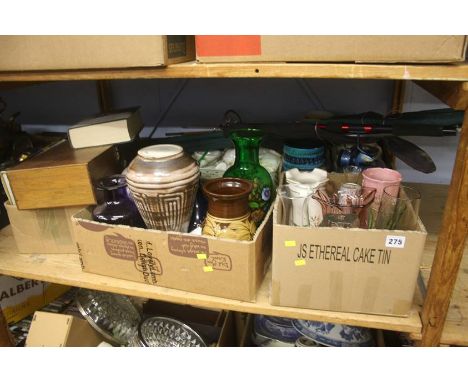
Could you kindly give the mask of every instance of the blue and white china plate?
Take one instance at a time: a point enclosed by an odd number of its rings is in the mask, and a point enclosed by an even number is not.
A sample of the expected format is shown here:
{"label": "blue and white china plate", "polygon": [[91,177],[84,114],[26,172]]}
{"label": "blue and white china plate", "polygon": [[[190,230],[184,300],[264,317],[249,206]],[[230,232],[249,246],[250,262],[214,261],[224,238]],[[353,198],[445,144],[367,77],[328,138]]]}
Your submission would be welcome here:
{"label": "blue and white china plate", "polygon": [[293,343],[280,341],[278,340],[269,338],[262,335],[253,331],[251,335],[252,343],[259,347],[293,347],[296,345]]}
{"label": "blue and white china plate", "polygon": [[254,332],[264,337],[283,342],[294,344],[295,342],[301,335],[292,325],[292,320],[284,318],[280,318],[261,315],[257,315],[254,319]]}
{"label": "blue and white china plate", "polygon": [[375,345],[370,330],[366,328],[322,322],[305,320],[292,320],[292,323],[295,329],[300,333],[318,343],[326,346],[341,347],[365,347]]}

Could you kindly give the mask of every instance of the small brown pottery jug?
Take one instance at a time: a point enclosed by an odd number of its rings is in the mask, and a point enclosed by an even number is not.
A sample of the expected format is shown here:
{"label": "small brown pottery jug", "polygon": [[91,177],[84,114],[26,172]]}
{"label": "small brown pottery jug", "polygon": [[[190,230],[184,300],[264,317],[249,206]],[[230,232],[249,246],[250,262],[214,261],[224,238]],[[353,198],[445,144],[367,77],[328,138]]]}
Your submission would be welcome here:
{"label": "small brown pottery jug", "polygon": [[238,178],[218,178],[206,182],[203,186],[203,191],[208,200],[208,212],[203,227],[202,233],[207,235],[238,240],[252,240],[256,230],[256,225],[250,218],[249,195],[252,190],[253,186],[251,182],[247,180]]}

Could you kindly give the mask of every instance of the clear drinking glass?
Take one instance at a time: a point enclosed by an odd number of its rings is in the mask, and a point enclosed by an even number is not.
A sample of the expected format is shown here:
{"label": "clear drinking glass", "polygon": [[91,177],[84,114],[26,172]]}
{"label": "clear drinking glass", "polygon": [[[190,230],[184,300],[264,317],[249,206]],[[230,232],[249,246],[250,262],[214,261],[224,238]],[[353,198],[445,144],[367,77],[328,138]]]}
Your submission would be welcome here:
{"label": "clear drinking glass", "polygon": [[343,168],[343,172],[345,175],[346,182],[355,183],[360,183],[359,180],[362,170],[363,169],[357,166],[347,166]]}
{"label": "clear drinking glass", "polygon": [[419,191],[410,187],[400,185],[398,186],[388,186],[384,189],[376,222],[376,228],[380,229],[397,230],[417,230],[418,228],[419,206],[420,208],[421,195]]}
{"label": "clear drinking glass", "polygon": [[298,226],[302,227],[306,226],[310,226],[308,206],[308,203],[310,199],[311,192],[308,188],[298,185],[291,185],[289,184],[278,187],[277,193],[282,209],[282,213],[279,217],[279,223],[285,225]]}

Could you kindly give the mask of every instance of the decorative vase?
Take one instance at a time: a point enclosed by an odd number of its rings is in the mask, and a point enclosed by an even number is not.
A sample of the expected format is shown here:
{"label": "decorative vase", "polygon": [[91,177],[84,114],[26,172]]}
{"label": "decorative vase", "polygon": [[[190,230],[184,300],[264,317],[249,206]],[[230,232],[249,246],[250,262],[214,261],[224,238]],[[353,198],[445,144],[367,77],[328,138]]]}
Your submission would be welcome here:
{"label": "decorative vase", "polygon": [[253,187],[252,183],[244,179],[234,178],[218,178],[206,182],[203,186],[203,191],[208,200],[208,210],[202,232],[203,234],[222,238],[226,238],[238,240],[252,240],[256,230],[256,225],[250,218],[251,214],[248,201]]}
{"label": "decorative vase", "polygon": [[104,223],[126,225],[136,227],[146,227],[135,204],[128,194],[125,176],[121,175],[112,175],[101,179],[100,179],[96,188],[102,192],[104,199],[103,203],[97,205],[93,210],[93,220]]}
{"label": "decorative vase", "polygon": [[206,199],[203,194],[201,187],[199,186],[197,193],[196,198],[189,225],[188,232],[192,233],[193,232],[198,233],[200,232],[207,213],[208,203]]}
{"label": "decorative vase", "polygon": [[246,179],[251,181],[253,186],[250,194],[248,200],[251,211],[251,218],[257,226],[262,222],[269,208],[274,197],[274,190],[272,178],[267,170],[259,164],[259,153],[260,143],[263,137],[261,130],[255,129],[242,129],[231,132],[230,137],[234,141],[236,155],[234,165],[227,169],[223,176]]}
{"label": "decorative vase", "polygon": [[187,232],[198,188],[200,173],[196,161],[184,152],[182,146],[167,144],[147,146],[139,150],[137,155],[128,167],[126,175],[128,187],[144,221],[148,228],[169,231]]}

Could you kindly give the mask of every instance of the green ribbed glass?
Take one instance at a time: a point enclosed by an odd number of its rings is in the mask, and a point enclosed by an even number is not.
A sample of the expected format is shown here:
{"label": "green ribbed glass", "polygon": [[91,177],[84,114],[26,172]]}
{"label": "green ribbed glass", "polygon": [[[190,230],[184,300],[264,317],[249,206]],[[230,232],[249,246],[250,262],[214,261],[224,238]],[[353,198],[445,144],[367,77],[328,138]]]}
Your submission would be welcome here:
{"label": "green ribbed glass", "polygon": [[233,177],[246,179],[253,182],[253,189],[249,197],[249,206],[252,212],[250,217],[258,226],[264,218],[274,198],[274,188],[272,179],[268,171],[259,163],[259,154],[260,144],[263,138],[263,134],[261,130],[255,129],[242,129],[231,132],[230,136],[235,146],[235,163],[224,173],[223,177]]}

